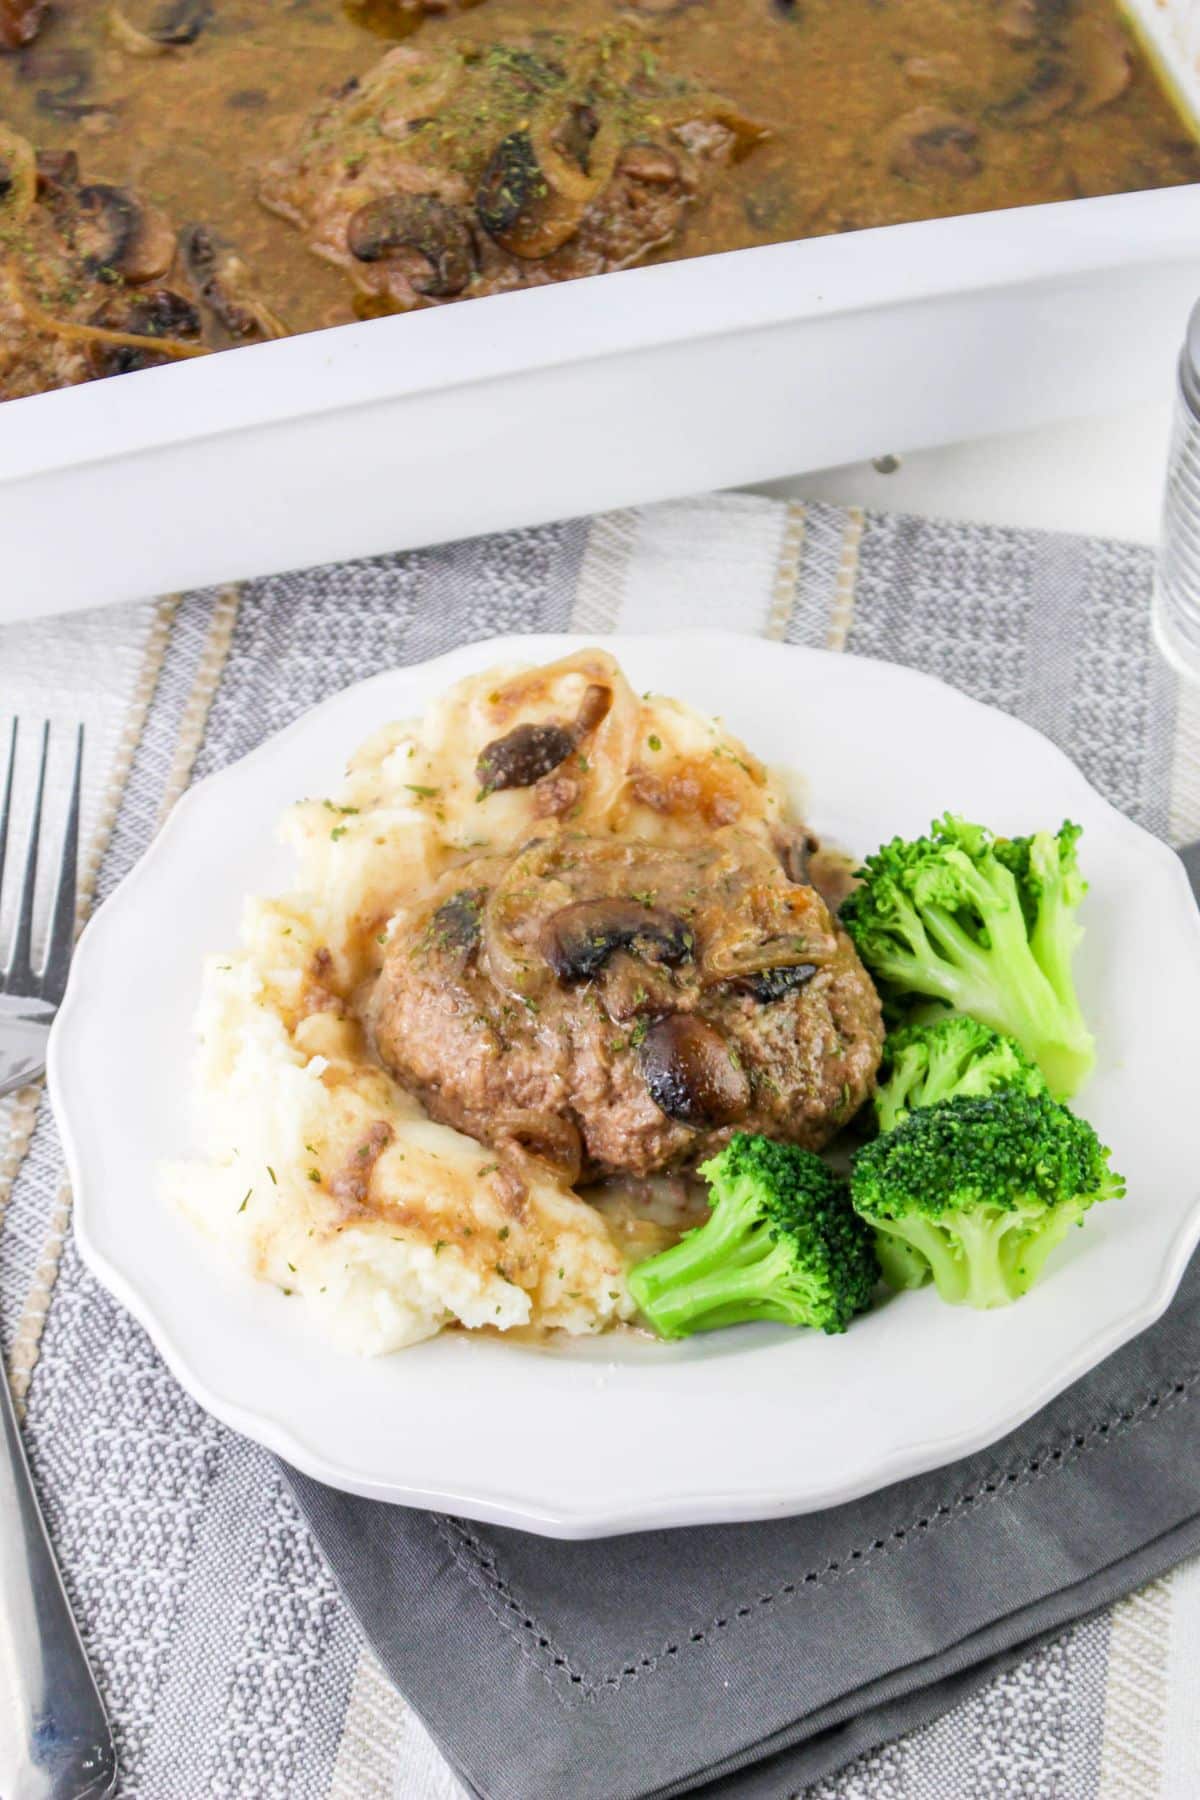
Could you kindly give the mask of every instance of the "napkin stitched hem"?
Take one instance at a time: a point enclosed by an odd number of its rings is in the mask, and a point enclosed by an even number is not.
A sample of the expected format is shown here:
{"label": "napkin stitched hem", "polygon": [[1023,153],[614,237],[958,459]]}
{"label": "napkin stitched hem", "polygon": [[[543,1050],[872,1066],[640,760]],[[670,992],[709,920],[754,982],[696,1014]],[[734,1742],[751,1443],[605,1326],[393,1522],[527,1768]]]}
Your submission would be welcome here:
{"label": "napkin stitched hem", "polygon": [[689,1648],[707,1643],[713,1634],[753,1615],[760,1609],[859,1570],[882,1553],[894,1554],[917,1534],[949,1523],[964,1512],[1074,1465],[1095,1449],[1137,1429],[1147,1419],[1174,1409],[1200,1381],[1200,1369],[1193,1369],[1142,1399],[1022,1460],[1018,1466],[996,1472],[909,1523],[869,1542],[750,1601],[729,1606],[700,1628],[687,1628],[655,1652],[633,1653],[618,1671],[603,1675],[584,1673],[513,1592],[499,1570],[498,1559],[486,1549],[464,1521],[437,1514],[435,1523],[455,1562],[503,1631],[514,1638],[521,1655],[536,1668],[561,1703],[570,1709],[580,1698],[592,1704],[612,1696],[628,1683],[667,1666]]}

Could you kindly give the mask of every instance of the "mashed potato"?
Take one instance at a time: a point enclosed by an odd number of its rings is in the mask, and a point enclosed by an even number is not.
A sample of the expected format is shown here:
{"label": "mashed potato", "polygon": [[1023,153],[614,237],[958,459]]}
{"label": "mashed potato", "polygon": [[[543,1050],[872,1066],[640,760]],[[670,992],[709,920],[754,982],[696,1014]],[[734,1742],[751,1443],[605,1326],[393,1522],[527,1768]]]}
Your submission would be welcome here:
{"label": "mashed potato", "polygon": [[[392,928],[456,862],[566,829],[618,832],[660,843],[682,843],[732,823],[777,845],[787,828],[780,791],[748,751],[715,723],[668,699],[634,696],[611,657],[589,650],[543,669],[499,668],[457,684],[420,722],[385,726],[365,743],[330,794],[290,808],[281,828],[297,859],[297,887],[286,896],[247,900],[237,951],[208,961],[197,1021],[196,1112],[204,1158],[166,1166],[162,1182],[167,1199],[255,1276],[305,1300],[330,1338],[347,1351],[373,1355],[411,1344],[450,1324],[505,1331],[530,1325],[578,1334],[598,1331],[632,1315],[624,1278],[629,1237],[537,1160],[501,1161],[488,1147],[430,1120],[373,1055],[361,1020]],[[534,785],[482,793],[476,764],[485,748],[516,726],[586,722],[567,761]],[[598,723],[587,705],[598,688],[608,696]]]}

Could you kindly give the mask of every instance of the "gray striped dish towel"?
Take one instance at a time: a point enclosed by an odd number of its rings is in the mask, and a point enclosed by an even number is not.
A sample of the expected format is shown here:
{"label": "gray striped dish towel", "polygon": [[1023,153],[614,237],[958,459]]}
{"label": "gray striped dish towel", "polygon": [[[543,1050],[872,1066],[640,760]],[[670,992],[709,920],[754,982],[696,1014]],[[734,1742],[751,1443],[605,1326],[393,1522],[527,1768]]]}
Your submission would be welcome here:
{"label": "gray striped dish towel", "polygon": [[[296,1475],[204,1415],[174,1383],[142,1333],[80,1265],[69,1235],[70,1204],[50,1107],[35,1089],[0,1107],[0,1326],[31,1454],[70,1591],[118,1733],[123,1793],[152,1799],[447,1800],[628,1800],[684,1793],[777,1800],[811,1789],[822,1800],[1178,1800],[1200,1791],[1200,1427],[1200,1266],[1162,1322],[1002,1443],[964,1462],[831,1512],[789,1521],[569,1545],[345,1498]],[[87,897],[101,900],[137,857],[186,781],[228,763],[320,698],[367,673],[494,632],[573,629],[588,633],[714,625],[913,664],[1031,721],[1057,741],[1114,803],[1164,837],[1200,836],[1200,694],[1179,688],[1148,645],[1149,553],[1118,544],[928,522],[736,496],[672,504],[70,618],[0,626],[0,706],[89,722]]]}

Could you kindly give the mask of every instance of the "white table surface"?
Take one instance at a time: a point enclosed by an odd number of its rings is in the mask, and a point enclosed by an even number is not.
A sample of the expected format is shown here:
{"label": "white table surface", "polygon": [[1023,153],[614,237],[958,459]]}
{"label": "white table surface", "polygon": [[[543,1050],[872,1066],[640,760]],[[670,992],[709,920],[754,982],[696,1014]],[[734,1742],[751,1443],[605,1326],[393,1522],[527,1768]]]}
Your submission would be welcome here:
{"label": "white table surface", "polygon": [[879,445],[880,455],[897,454],[901,466],[892,474],[881,473],[869,462],[795,477],[759,486],[757,492],[972,521],[1100,535],[1152,544],[1157,538],[1172,405],[1168,399],[1155,405],[1101,419],[1070,423],[905,455],[897,446]]}

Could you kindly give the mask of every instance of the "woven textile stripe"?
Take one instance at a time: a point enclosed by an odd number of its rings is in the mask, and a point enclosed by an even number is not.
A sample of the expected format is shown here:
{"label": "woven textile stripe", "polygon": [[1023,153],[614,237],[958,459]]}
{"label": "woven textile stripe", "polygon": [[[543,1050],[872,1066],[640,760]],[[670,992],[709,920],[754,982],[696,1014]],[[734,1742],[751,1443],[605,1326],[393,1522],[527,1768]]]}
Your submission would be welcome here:
{"label": "woven textile stripe", "polygon": [[[248,584],[239,598],[191,594],[177,606],[96,882],[102,898],[142,851],[180,781],[222,767],[327,694],[385,665],[415,661],[484,634],[543,630],[659,630],[711,624],[915,664],[1040,724],[1117,804],[1160,832],[1200,829],[1200,713],[1178,698],[1148,651],[1146,554],[1124,546],[1070,543],[1029,534],[928,524],[736,496],[650,509]],[[81,1267],[69,1238],[58,1255],[53,1227],[63,1171],[52,1120],[44,1108],[12,1179],[0,1246],[0,1302],[5,1342],[34,1317],[40,1343],[28,1395],[27,1438],[72,1597],[118,1731],[125,1794],[153,1800],[315,1800],[319,1797],[449,1800],[461,1790],[417,1722],[366,1655],[270,1458],[209,1420],[174,1384],[143,1335]],[[1194,1790],[1197,1711],[1174,1647],[1200,1642],[1200,1572],[1194,1567],[1042,1648],[940,1721],[855,1763],[816,1789],[822,1800],[1142,1800],[1185,1800]],[[85,669],[99,705],[127,726],[155,609],[142,607],[0,633],[4,705],[12,688],[25,712],[59,689],[82,708]]]}

